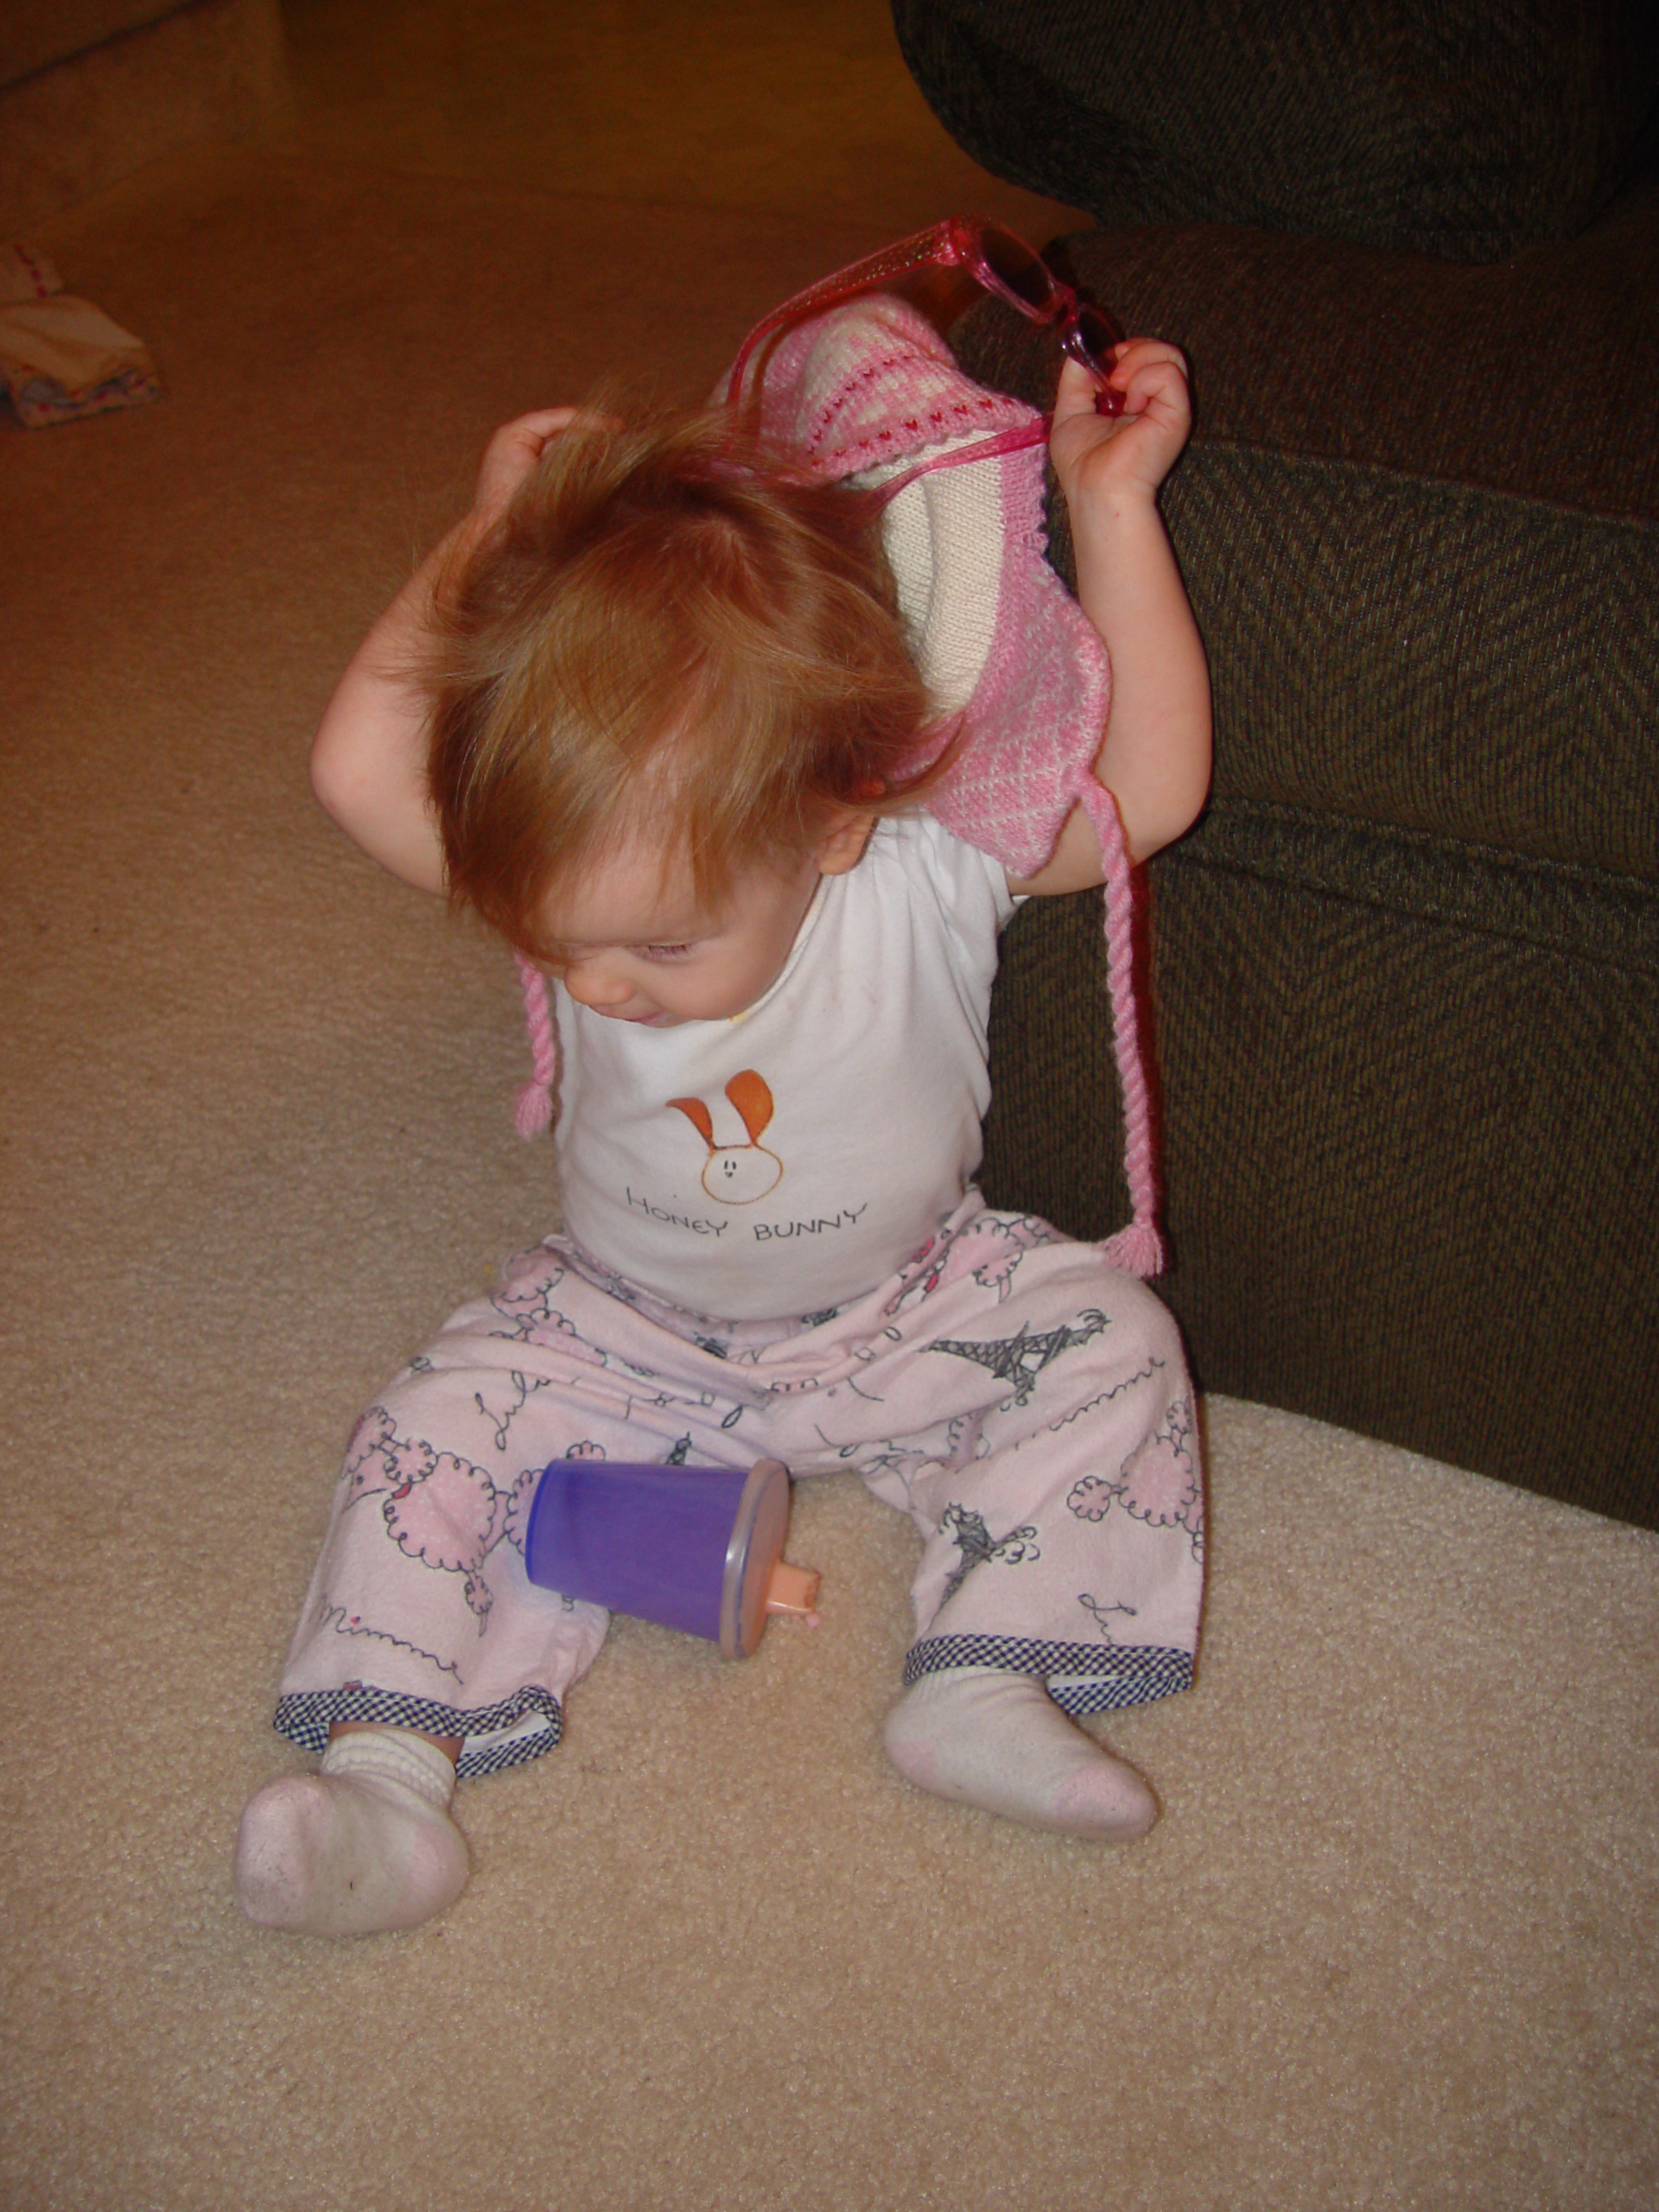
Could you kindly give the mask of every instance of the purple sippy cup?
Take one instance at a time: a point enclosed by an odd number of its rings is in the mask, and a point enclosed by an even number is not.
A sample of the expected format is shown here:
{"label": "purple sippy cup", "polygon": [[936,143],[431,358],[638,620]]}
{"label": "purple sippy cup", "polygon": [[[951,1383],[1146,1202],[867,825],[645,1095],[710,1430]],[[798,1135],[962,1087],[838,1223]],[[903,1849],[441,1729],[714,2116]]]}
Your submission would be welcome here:
{"label": "purple sippy cup", "polygon": [[714,1640],[727,1656],[747,1657],[757,1647],[770,1612],[787,1612],[815,1621],[819,1576],[782,1561],[790,1507],[790,1477],[781,1462],[762,1459],[748,1471],[576,1459],[553,1461],[540,1477],[527,1522],[524,1548],[526,1573],[532,1584]]}

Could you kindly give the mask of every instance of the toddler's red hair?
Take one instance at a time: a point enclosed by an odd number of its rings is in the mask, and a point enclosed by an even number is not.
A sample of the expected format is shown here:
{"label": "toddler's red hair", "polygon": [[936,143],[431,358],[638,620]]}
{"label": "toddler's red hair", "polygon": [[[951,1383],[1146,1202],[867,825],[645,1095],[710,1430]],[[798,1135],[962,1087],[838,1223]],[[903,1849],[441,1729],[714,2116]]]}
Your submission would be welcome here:
{"label": "toddler's red hair", "polygon": [[432,701],[429,770],[452,894],[531,958],[550,958],[542,916],[556,889],[639,833],[665,840],[664,859],[688,861],[698,894],[715,901],[736,868],[810,849],[838,808],[877,814],[908,804],[933,778],[914,766],[930,706],[906,643],[871,496],[806,479],[742,437],[724,412],[663,411],[620,424],[596,410],[554,438],[498,524],[438,582],[427,682]]}

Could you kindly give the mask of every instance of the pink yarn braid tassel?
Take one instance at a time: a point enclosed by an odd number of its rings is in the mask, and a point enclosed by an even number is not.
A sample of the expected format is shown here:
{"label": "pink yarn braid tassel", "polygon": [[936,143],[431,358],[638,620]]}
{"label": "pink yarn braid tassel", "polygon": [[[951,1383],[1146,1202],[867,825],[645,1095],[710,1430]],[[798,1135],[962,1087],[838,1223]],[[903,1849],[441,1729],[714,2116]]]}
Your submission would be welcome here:
{"label": "pink yarn braid tassel", "polygon": [[1089,773],[1079,793],[1098,835],[1105,866],[1105,932],[1108,952],[1108,982],[1113,1016],[1114,1046],[1125,1125],[1125,1169],[1133,1211],[1132,1224],[1107,1239],[1099,1249],[1108,1263],[1143,1280],[1161,1274],[1165,1263],[1164,1246],[1156,1224],[1156,1179],[1151,1098],[1141,1049],[1134,984],[1133,890],[1130,867],[1116,802],[1098,779]]}
{"label": "pink yarn braid tassel", "polygon": [[551,1123],[554,1090],[558,1072],[556,1037],[550,1007],[545,977],[524,956],[515,951],[524,1001],[525,1021],[532,1062],[532,1076],[518,1094],[514,1117],[519,1135],[530,1140],[546,1132]]}

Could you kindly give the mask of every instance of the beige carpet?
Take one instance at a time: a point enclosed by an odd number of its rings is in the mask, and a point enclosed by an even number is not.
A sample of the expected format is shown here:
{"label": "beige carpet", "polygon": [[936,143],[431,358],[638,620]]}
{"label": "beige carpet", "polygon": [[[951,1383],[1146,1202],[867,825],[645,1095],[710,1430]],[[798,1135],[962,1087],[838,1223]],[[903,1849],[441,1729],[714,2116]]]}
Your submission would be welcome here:
{"label": "beige carpet", "polygon": [[1148,1842],[1116,1855],[1039,1836],[916,1796],[884,1767],[875,1735],[902,1650],[910,1535],[849,1480],[802,1492],[791,1552],[825,1573],[823,1630],[777,1629],[741,1668],[666,1631],[622,1623],[551,1758],[461,1793],[478,1873],[448,1918],[414,1935],[340,1948],[252,1930],[229,1897],[228,1848],[244,1796],[296,1758],[269,1732],[269,1704],[345,1434],[362,1402],[444,1311],[549,1215],[548,1159],[511,1133],[520,1050],[510,966],[353,855],[308,801],[303,752],[335,673],[413,552],[459,500],[484,431],[512,410],[574,391],[630,346],[698,386],[763,304],[880,234],[888,209],[668,204],[339,162],[309,145],[180,157],[40,232],[69,281],[149,341],[171,389],[163,405],[38,434],[0,429],[3,719],[6,1623],[0,2205],[103,2212],[605,2207],[1200,2212],[1369,2207],[1635,2212],[1656,2202],[1659,1540],[1285,1416],[1224,1402],[1208,1408],[1213,1572],[1198,1688],[1106,1732],[1156,1780],[1166,1816]]}

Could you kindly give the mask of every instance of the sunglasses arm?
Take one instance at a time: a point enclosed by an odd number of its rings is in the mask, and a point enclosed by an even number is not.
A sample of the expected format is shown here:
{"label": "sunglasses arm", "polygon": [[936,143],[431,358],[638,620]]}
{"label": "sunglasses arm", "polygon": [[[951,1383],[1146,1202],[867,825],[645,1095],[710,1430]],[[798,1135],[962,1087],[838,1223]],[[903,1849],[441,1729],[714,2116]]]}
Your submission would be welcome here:
{"label": "sunglasses arm", "polygon": [[733,365],[724,397],[729,404],[741,397],[748,364],[760,344],[780,327],[823,312],[845,298],[927,266],[953,266],[959,255],[957,219],[947,219],[937,226],[893,244],[802,290],[767,314],[748,333]]}

